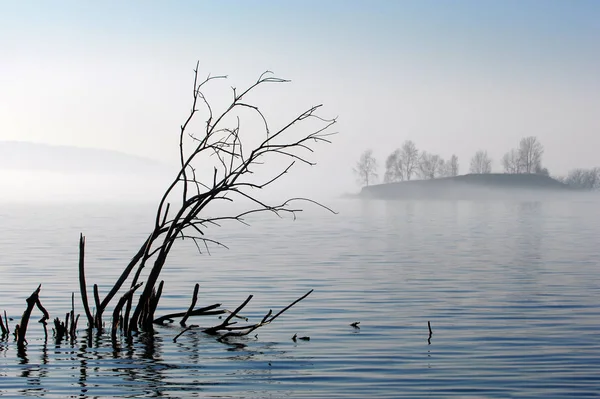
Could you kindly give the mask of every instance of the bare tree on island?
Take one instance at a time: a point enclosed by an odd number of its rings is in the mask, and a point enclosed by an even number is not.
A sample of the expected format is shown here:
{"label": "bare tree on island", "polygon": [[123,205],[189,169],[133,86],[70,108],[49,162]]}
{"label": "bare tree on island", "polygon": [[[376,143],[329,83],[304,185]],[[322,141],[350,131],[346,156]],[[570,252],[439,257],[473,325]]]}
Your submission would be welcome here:
{"label": "bare tree on island", "polygon": [[544,148],[537,138],[533,136],[523,138],[520,142],[518,151],[519,157],[519,163],[522,173],[535,173],[542,169],[541,164],[542,156],[544,152]]}
{"label": "bare tree on island", "polygon": [[415,143],[410,140],[406,140],[403,144],[400,149],[399,157],[401,164],[401,168],[404,174],[405,179],[410,181],[414,174],[418,171],[419,167],[419,151],[416,147]]}
{"label": "bare tree on island", "polygon": [[459,167],[458,158],[457,156],[453,154],[447,164],[448,171],[447,174],[448,176],[453,177],[458,176],[459,172]]}
{"label": "bare tree on island", "polygon": [[402,144],[401,148],[397,149],[388,156],[386,160],[384,180],[386,183],[407,180],[411,180],[411,179],[415,173],[419,172],[419,152],[413,141],[407,140]]}
{"label": "bare tree on island", "polygon": [[386,158],[386,162],[385,166],[386,170],[384,176],[384,183],[396,182],[404,180],[404,175],[403,164],[400,151],[401,150],[397,149]]}
{"label": "bare tree on island", "polygon": [[476,152],[476,153],[471,160],[470,167],[470,173],[477,174],[489,174],[492,170],[491,166],[492,162],[486,151],[481,150]]}
{"label": "bare tree on island", "polygon": [[521,172],[521,164],[519,156],[519,151],[516,149],[512,149],[503,156],[502,161],[503,168],[505,173],[512,174],[517,174]]}
{"label": "bare tree on island", "polygon": [[600,167],[597,167],[589,169],[583,169],[579,168],[570,171],[566,177],[562,177],[556,178],[560,181],[574,188],[582,190],[600,190]]}
{"label": "bare tree on island", "polygon": [[421,178],[426,179],[434,179],[440,177],[442,177],[445,171],[445,167],[443,159],[439,155],[435,154],[431,154],[423,151],[419,159],[419,174]]}
{"label": "bare tree on island", "polygon": [[515,149],[512,149],[503,156],[502,163],[505,173],[514,174],[538,174],[549,175],[548,170],[542,166],[542,158],[544,151],[543,145],[540,142],[535,136],[529,136],[520,140],[519,147]]}
{"label": "bare tree on island", "polygon": [[362,186],[368,186],[374,182],[377,179],[378,175],[377,171],[378,167],[377,162],[373,155],[373,151],[369,149],[363,152],[358,162],[353,170],[357,178],[358,184]]}
{"label": "bare tree on island", "polygon": [[[103,315],[120,291],[121,295],[112,311],[112,335],[115,340],[119,331],[127,335],[139,329],[151,329],[153,324],[180,317],[182,327],[190,316],[225,315],[219,324],[202,330],[222,338],[244,335],[271,322],[292,306],[309,295],[312,290],[276,313],[269,311],[259,322],[240,326],[233,320],[252,298],[252,294],[234,310],[222,309],[220,303],[197,308],[198,284],[194,289],[190,306],[179,312],[154,318],[165,283],[158,280],[176,241],[187,240],[194,243],[200,253],[209,251],[211,245],[226,247],[206,235],[207,229],[229,222],[248,223],[246,217],[257,213],[268,212],[280,217],[286,213],[295,217],[302,209],[297,205],[302,202],[315,204],[331,210],[308,198],[290,198],[282,202],[274,203],[259,197],[261,190],[274,184],[297,164],[315,165],[307,157],[317,143],[329,143],[329,128],[337,121],[319,116],[320,104],[310,107],[284,123],[273,126],[264,112],[249,99],[250,95],[270,84],[281,84],[289,81],[272,76],[272,72],[265,72],[253,83],[243,90],[232,89],[231,101],[221,107],[211,103],[203,91],[207,86],[227,76],[209,76],[203,80],[199,78],[198,63],[194,72],[191,110],[179,130],[178,139],[180,165],[179,170],[159,201],[152,230],[114,284],[103,298],[97,285],[93,284],[93,314],[89,305],[84,263],[85,237],[80,238],[79,276],[81,296],[89,328],[103,331]],[[230,204],[235,201],[245,206],[241,211],[239,206],[222,216],[207,216],[205,210],[212,203]],[[271,173],[263,169],[260,177],[255,173],[262,164],[276,158],[288,160],[284,167]],[[245,129],[242,120],[251,120],[260,130]],[[76,318],[71,316],[71,330],[75,331]],[[201,113],[205,118],[203,123],[194,123]],[[135,295],[140,287],[144,287],[140,295]],[[57,328],[61,323],[56,318]]]}

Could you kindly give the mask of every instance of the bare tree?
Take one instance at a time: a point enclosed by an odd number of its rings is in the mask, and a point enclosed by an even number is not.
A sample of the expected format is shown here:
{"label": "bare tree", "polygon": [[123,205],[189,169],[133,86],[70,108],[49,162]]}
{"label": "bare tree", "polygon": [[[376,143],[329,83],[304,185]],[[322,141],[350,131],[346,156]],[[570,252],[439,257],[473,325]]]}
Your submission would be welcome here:
{"label": "bare tree", "polygon": [[377,162],[373,155],[372,149],[368,149],[363,152],[353,171],[356,174],[358,183],[362,186],[368,186],[376,180],[378,176],[377,170],[378,168]]}
{"label": "bare tree", "polygon": [[542,145],[535,136],[524,137],[520,142],[518,152],[520,169],[521,173],[536,173],[536,171],[541,169],[542,156],[544,152],[544,149]]}
{"label": "bare tree", "polygon": [[445,161],[444,159],[440,157],[439,164],[439,170],[437,174],[437,177],[446,177],[450,176],[450,173],[449,162]]}
{"label": "bare tree", "polygon": [[400,150],[397,149],[387,157],[385,165],[386,169],[384,177],[384,181],[387,183],[401,181],[404,179],[403,166]]}
{"label": "bare tree", "polygon": [[413,141],[407,140],[402,144],[400,151],[400,157],[402,164],[402,168],[406,180],[410,180],[414,174],[419,168],[419,151]]}
{"label": "bare tree", "polygon": [[520,160],[519,151],[515,149],[512,149],[503,156],[502,161],[503,168],[505,173],[512,174],[517,174],[521,172],[521,164]]}
{"label": "bare tree", "polygon": [[439,166],[439,170],[437,176],[438,177],[451,177],[456,175],[453,175],[453,168],[450,160],[447,161],[441,158],[440,157]]}
{"label": "bare tree", "polygon": [[453,176],[458,176],[459,172],[458,156],[457,158],[457,156],[453,154],[450,159],[448,163],[448,176],[455,177]]}
{"label": "bare tree", "polygon": [[[322,118],[318,114],[321,104],[311,107],[279,126],[272,126],[267,117],[258,106],[247,101],[250,94],[269,84],[289,82],[265,72],[244,91],[233,88],[231,102],[217,113],[202,90],[210,83],[227,78],[223,76],[209,76],[203,80],[199,76],[196,64],[190,114],[180,128],[178,137],[180,168],[158,204],[153,229],[102,301],[97,284],[93,286],[96,314],[91,314],[87,299],[83,254],[85,239],[81,238],[79,275],[82,300],[90,328],[102,329],[104,311],[123,285],[129,281],[128,290],[120,299],[113,313],[113,331],[122,318],[124,333],[129,334],[139,328],[150,329],[158,319],[153,318],[163,290],[163,281],[158,282],[161,272],[176,241],[187,240],[194,243],[199,251],[208,251],[210,245],[225,246],[205,235],[208,227],[218,226],[229,221],[247,224],[244,218],[255,213],[268,212],[278,215],[287,213],[295,216],[301,209],[294,205],[299,200],[318,204],[306,198],[292,198],[280,203],[271,203],[259,197],[260,190],[275,183],[297,164],[314,165],[306,157],[314,143],[330,142],[328,130],[336,121]],[[259,324],[232,326],[231,319],[251,300],[251,295],[233,313],[222,308],[217,304],[194,310],[197,292],[196,288],[189,311],[170,315],[174,317],[230,313],[222,323],[205,331],[212,333],[224,332],[223,336],[244,335],[262,325],[268,324],[277,316],[308,294],[293,303],[274,316],[269,312]],[[203,211],[213,202],[228,204],[239,200],[246,208],[239,212],[239,205],[226,216],[205,216]],[[277,157],[288,161],[287,166],[274,172],[263,169],[262,177],[254,173],[264,163]],[[257,136],[251,128],[248,135],[242,127],[241,119],[252,115],[262,128],[262,136]],[[194,125],[194,121],[201,111],[206,116],[205,123]],[[143,292],[136,298],[135,291],[143,285]],[[297,129],[302,127],[309,130],[308,135]]]}
{"label": "bare tree", "polygon": [[431,154],[424,151],[420,155],[419,170],[419,175],[424,179],[433,179],[441,176],[443,171],[444,162],[440,156],[436,154]]}
{"label": "bare tree", "polygon": [[481,150],[476,152],[476,153],[471,160],[470,167],[470,173],[479,174],[488,174],[492,172],[491,165],[492,162],[486,151]]}
{"label": "bare tree", "polygon": [[577,169],[571,170],[565,178],[559,179],[570,186],[578,189],[587,190],[600,190],[600,167],[589,169]]}

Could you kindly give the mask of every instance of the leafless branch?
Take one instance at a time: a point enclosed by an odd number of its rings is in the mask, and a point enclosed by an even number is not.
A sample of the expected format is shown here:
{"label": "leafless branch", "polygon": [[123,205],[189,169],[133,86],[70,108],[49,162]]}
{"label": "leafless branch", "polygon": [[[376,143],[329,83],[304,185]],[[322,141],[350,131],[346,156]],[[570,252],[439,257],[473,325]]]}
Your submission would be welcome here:
{"label": "leafless branch", "polygon": [[[203,91],[208,84],[228,77],[208,75],[205,79],[199,79],[199,62],[194,71],[191,108],[179,130],[179,170],[164,192],[157,206],[154,228],[104,299],[100,300],[97,284],[93,288],[96,310],[94,326],[101,329],[103,312],[134,271],[128,290],[119,301],[121,308],[127,303],[125,326],[129,324],[128,332],[161,320],[152,320],[161,289],[155,290],[159,277],[175,241],[187,238],[192,240],[200,252],[202,243],[208,252],[209,245],[226,246],[218,241],[206,236],[208,226],[218,226],[226,220],[246,224],[245,217],[256,213],[270,212],[280,217],[286,212],[294,217],[303,209],[290,206],[292,202],[303,201],[317,205],[328,211],[333,212],[330,208],[310,199],[292,198],[280,203],[273,204],[258,197],[255,190],[261,190],[277,182],[297,165],[311,166],[316,163],[302,154],[312,154],[316,143],[331,143],[329,129],[336,123],[336,119],[327,119],[317,114],[323,104],[310,107],[276,128],[271,123],[264,108],[249,101],[249,94],[258,90],[265,84],[290,82],[267,71],[242,91],[232,87],[233,97],[226,107],[213,107]],[[223,200],[230,202],[236,198],[248,203],[248,208],[232,215],[209,217],[203,216],[208,205]],[[255,169],[274,157],[284,157],[290,160],[286,167],[263,179],[256,178]],[[247,114],[261,121],[259,128],[265,133],[251,148],[249,143],[251,138],[241,117]],[[207,330],[211,332],[232,328],[231,320],[250,301],[250,297],[219,326]],[[213,309],[197,312],[194,299],[182,322],[193,315],[216,314],[223,311]],[[198,114],[204,115],[206,122],[201,134],[189,133]],[[304,126],[309,119],[314,125],[305,133],[297,133],[296,127]],[[147,264],[143,291],[139,295],[135,292]],[[269,313],[259,325],[270,324],[281,312],[273,316]],[[129,312],[135,294],[137,303],[129,319]],[[254,326],[234,330],[242,333],[258,327]],[[81,293],[85,294],[85,282],[82,278]],[[90,313],[86,311],[89,320]]]}

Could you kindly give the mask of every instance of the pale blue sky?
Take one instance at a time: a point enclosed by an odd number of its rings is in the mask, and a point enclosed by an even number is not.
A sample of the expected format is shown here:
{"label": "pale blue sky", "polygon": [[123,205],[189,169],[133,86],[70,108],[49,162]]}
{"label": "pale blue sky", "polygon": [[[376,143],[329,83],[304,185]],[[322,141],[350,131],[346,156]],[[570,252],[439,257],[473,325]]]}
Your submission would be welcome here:
{"label": "pale blue sky", "polygon": [[600,1],[488,1],[221,1],[174,1],[85,2],[81,1],[0,1],[0,140],[17,140],[107,148],[167,161],[175,159],[177,131],[189,107],[190,71],[198,59],[204,74],[228,74],[232,80],[221,88],[226,91],[229,85],[244,86],[268,68],[293,81],[289,86],[266,92],[265,103],[278,116],[323,101],[327,115],[339,116],[339,135],[331,146],[318,148],[316,170],[299,170],[298,178],[334,192],[347,191],[355,186],[351,168],[363,149],[372,147],[380,162],[406,139],[413,139],[419,148],[448,157],[455,152],[465,173],[471,154],[485,148],[495,160],[494,169],[500,171],[499,159],[525,135],[537,135],[546,147],[545,163],[553,173],[561,174],[573,167],[600,166],[600,76]]}

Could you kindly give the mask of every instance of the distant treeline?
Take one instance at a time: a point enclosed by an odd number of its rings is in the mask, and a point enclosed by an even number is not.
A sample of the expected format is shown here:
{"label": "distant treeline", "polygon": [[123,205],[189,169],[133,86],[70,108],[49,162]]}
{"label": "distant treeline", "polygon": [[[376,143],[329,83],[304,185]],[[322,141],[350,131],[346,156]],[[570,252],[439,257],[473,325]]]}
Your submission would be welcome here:
{"label": "distant treeline", "polygon": [[[388,183],[404,181],[409,181],[416,177],[424,180],[429,179],[458,176],[460,167],[458,157],[454,154],[447,160],[437,154],[433,154],[418,149],[413,141],[408,140],[388,155],[385,162],[384,182]],[[520,140],[518,147],[510,150],[502,157],[501,163],[505,174],[537,174],[551,176],[548,170],[542,163],[544,148],[540,141],[533,135]],[[553,176],[553,178],[577,189],[592,190],[600,190],[600,167],[588,169],[573,169],[565,176]],[[378,171],[378,163],[371,150],[367,149],[361,156],[354,169],[358,183],[362,186],[368,186],[376,182],[379,176]],[[492,174],[492,160],[486,151],[478,150],[469,162],[469,174]]]}

